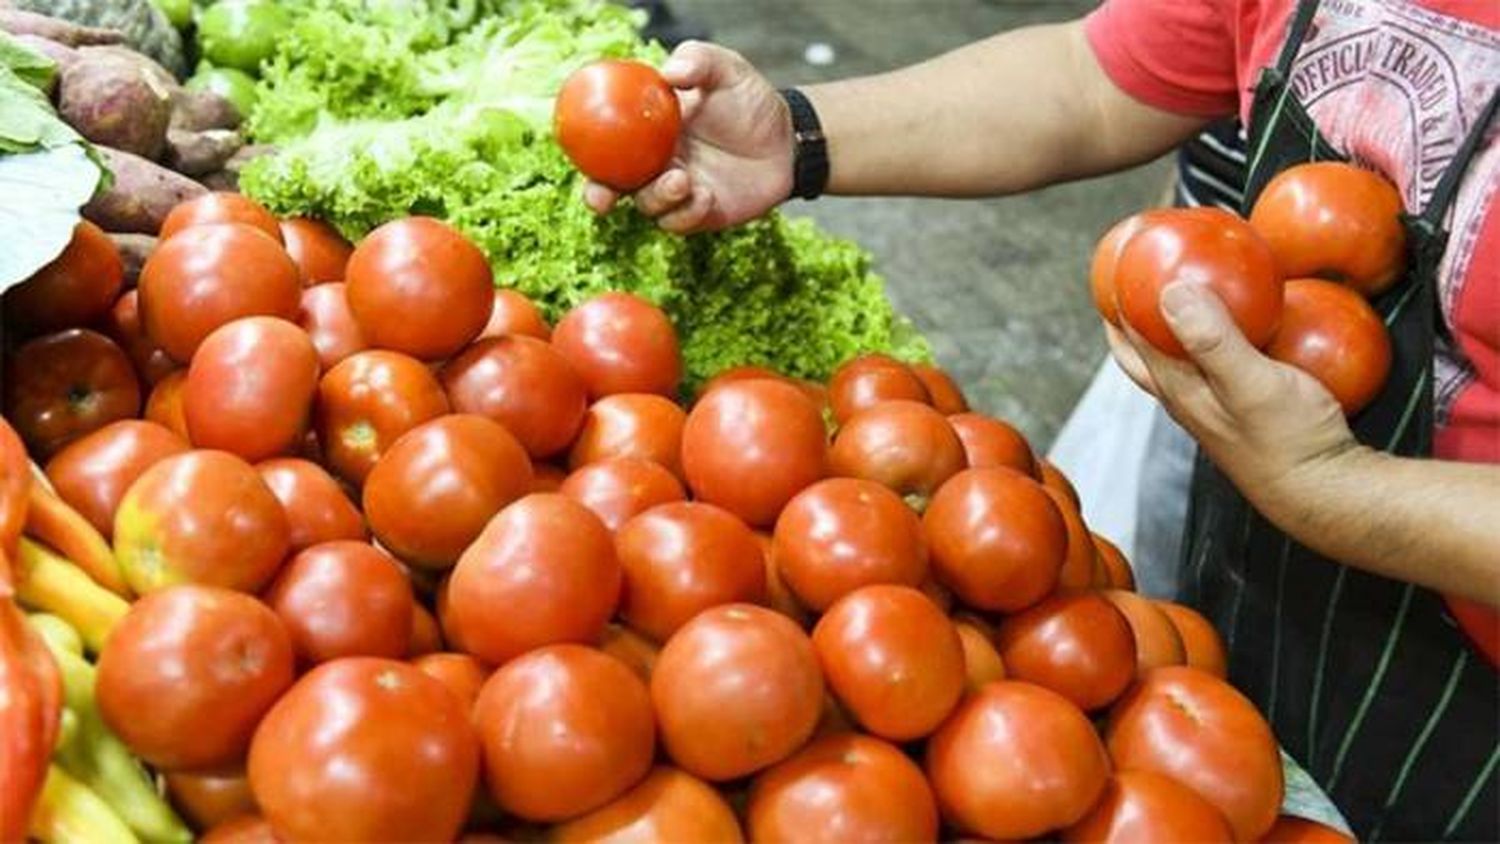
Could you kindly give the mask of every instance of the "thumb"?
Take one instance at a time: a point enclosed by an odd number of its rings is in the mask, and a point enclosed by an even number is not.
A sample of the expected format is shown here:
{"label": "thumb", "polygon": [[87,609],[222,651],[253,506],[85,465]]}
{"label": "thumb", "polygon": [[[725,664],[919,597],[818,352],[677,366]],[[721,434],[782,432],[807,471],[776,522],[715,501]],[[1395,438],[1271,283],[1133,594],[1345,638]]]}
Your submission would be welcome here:
{"label": "thumb", "polygon": [[728,69],[732,67],[736,55],[721,47],[700,41],[686,41],[677,47],[660,69],[663,78],[675,88],[681,90],[719,87],[727,81]]}
{"label": "thumb", "polygon": [[1267,361],[1246,339],[1222,301],[1207,285],[1188,282],[1174,282],[1163,289],[1160,300],[1162,312],[1171,330],[1217,393],[1227,400],[1254,388],[1255,374]]}

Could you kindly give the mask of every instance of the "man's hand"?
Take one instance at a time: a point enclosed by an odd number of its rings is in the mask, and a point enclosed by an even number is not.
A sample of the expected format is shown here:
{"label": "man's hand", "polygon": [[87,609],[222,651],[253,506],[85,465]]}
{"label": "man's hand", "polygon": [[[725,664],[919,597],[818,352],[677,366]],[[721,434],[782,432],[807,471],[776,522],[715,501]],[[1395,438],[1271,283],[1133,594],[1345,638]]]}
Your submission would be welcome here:
{"label": "man's hand", "polygon": [[[668,230],[678,233],[724,229],[761,216],[788,198],[792,187],[793,135],[789,110],[770,82],[738,54],[716,45],[689,41],[679,46],[660,70],[666,81],[678,90],[684,115],[681,137],[673,164],[659,177],[633,195],[638,208]],[[602,184],[590,183],[585,190],[585,201],[600,214],[609,210],[620,196]]]}

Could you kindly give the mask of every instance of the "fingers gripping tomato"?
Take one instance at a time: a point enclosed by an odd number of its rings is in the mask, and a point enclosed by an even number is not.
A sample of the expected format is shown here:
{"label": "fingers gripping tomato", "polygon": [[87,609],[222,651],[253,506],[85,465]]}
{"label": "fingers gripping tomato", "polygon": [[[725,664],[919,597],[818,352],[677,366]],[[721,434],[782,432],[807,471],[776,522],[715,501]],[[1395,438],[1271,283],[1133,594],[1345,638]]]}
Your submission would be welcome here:
{"label": "fingers gripping tomato", "polygon": [[567,155],[585,175],[616,190],[631,191],[641,187],[665,170],[676,148],[681,122],[681,111],[676,94],[655,69],[634,61],[606,60],[585,66],[568,78],[558,96],[554,118],[557,139]]}

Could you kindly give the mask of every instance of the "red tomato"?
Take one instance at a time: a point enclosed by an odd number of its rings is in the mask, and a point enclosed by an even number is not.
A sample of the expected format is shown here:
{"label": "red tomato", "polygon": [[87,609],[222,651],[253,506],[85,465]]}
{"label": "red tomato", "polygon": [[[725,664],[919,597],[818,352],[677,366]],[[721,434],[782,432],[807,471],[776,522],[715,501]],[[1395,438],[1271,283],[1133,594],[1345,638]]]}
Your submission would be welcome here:
{"label": "red tomato", "polygon": [[307,334],[291,322],[269,317],[251,317],[228,323],[207,336],[194,355],[183,392],[183,409],[191,440],[198,447],[229,451],[254,462],[289,452],[303,440],[319,379],[318,354]]}
{"label": "red tomato", "polygon": [[428,653],[411,661],[414,666],[443,683],[463,704],[467,710],[472,710],[482,688],[491,672],[475,658],[466,654],[450,653]]}
{"label": "red tomato", "polygon": [[1135,587],[1133,570],[1121,551],[1109,540],[1095,533],[1093,537],[1096,553],[1108,578],[1104,586],[1126,591],[1133,591]]}
{"label": "red tomato", "polygon": [[93,223],[85,220],[76,225],[72,238],[60,255],[24,281],[6,290],[3,299],[4,321],[7,330],[23,336],[29,336],[89,325],[108,311],[119,295],[123,282],[123,263],[118,250],[105,232]]}
{"label": "red tomato", "polygon": [[493,302],[493,278],[484,254],[460,232],[441,221],[424,217],[412,217],[390,222],[374,230],[355,247],[346,267],[346,292],[349,305],[364,337],[372,347],[395,350],[423,360],[441,360],[458,352],[478,336],[488,320]]}
{"label": "red tomato", "polygon": [[1183,643],[1186,665],[1202,670],[1221,679],[1227,678],[1227,654],[1225,646],[1216,629],[1204,616],[1189,607],[1165,601],[1153,601],[1154,605],[1166,615],[1179,635]]}
{"label": "red tomato", "polygon": [[483,415],[505,426],[534,459],[543,459],[565,451],[580,430],[588,403],[585,385],[565,358],[544,341],[524,336],[509,336],[477,342],[449,361],[441,371],[441,380],[454,412]]}
{"label": "red tomato", "polygon": [[482,416],[454,414],[426,422],[404,435],[385,452],[368,475],[363,492],[363,509],[372,531],[382,545],[409,564],[439,569],[451,567],[496,513],[528,493],[532,477],[530,463],[521,445],[500,425]]}
{"label": "red tomato", "polygon": [[656,506],[685,500],[686,495],[679,481],[668,471],[652,461],[635,458],[618,458],[586,465],[567,477],[557,491],[589,507],[611,531],[619,531],[629,520]]}
{"label": "red tomato", "polygon": [[648,776],[618,799],[590,813],[552,828],[549,835],[550,840],[564,844],[629,844],[633,842],[698,842],[718,844],[737,844],[744,839],[733,809],[713,788],[697,778],[671,767],[657,767]]}
{"label": "red tomato", "polygon": [[449,412],[449,403],[440,383],[428,368],[415,359],[395,352],[373,350],[354,354],[337,365],[321,379],[315,408],[317,433],[331,469],[346,481],[361,485],[381,455],[400,437],[419,425]]}
{"label": "red tomato", "polygon": [[699,612],[718,605],[737,602],[760,603],[766,599],[764,562],[760,545],[749,528],[735,516],[711,504],[683,502],[656,506],[627,521],[616,535],[616,549],[625,576],[619,614],[629,626],[662,642]]}
{"label": "red tomato", "polygon": [[167,773],[164,778],[168,795],[174,804],[196,828],[201,830],[213,828],[238,817],[252,815],[257,811],[247,778],[242,771],[237,770],[229,774],[181,772]]}
{"label": "red tomato", "polygon": [[186,581],[252,592],[257,591],[275,574],[287,551],[289,528],[282,506],[250,464],[224,451],[191,451],[158,461],[130,486],[116,511],[113,534],[115,555],[132,590],[141,594]]}
{"label": "red tomato", "polygon": [[134,369],[125,354],[108,338],[89,330],[71,329],[30,340],[8,357],[5,374],[4,413],[33,453],[45,458],[75,440],[118,420],[135,417],[141,409],[141,391]]}
{"label": "red tomato", "polygon": [[279,230],[289,255],[297,265],[304,284],[309,286],[343,281],[347,264],[354,247],[335,229],[326,222],[302,217],[280,220]]}
{"label": "red tomato", "polygon": [[1168,616],[1152,600],[1131,592],[1120,590],[1107,590],[1100,593],[1126,618],[1134,637],[1138,676],[1143,676],[1151,670],[1159,667],[1185,664],[1186,656],[1182,638]]}
{"label": "red tomato", "polygon": [[1280,173],[1266,185],[1250,214],[1250,223],[1268,245],[1284,278],[1312,276],[1341,281],[1368,297],[1388,289],[1405,270],[1406,250],[1405,231],[1400,219],[1403,209],[1402,196],[1382,175],[1343,162],[1316,162],[1294,166]]}
{"label": "red tomato", "polygon": [[611,622],[606,627],[599,644],[599,650],[618,659],[633,671],[644,681],[649,683],[650,677],[660,653],[659,645],[620,623]]}
{"label": "red tomato", "polygon": [[489,320],[479,336],[480,339],[513,335],[523,335],[546,341],[550,340],[551,330],[540,310],[529,298],[514,290],[496,287]]}
{"label": "red tomato", "polygon": [[926,404],[931,404],[931,398],[921,379],[904,363],[882,354],[867,354],[848,360],[835,370],[828,384],[829,398],[835,421],[842,425],[856,414],[881,402],[895,400],[906,400]]}
{"label": "red tomato", "polygon": [[1047,487],[1062,493],[1070,500],[1075,508],[1081,510],[1081,500],[1076,490],[1064,473],[1053,464],[1045,460],[1038,460],[1037,464],[1041,482]]}
{"label": "red tomato", "polygon": [[165,427],[186,441],[189,439],[182,403],[187,371],[186,369],[178,369],[167,375],[153,387],[145,407],[144,418]]}
{"label": "red tomato", "polygon": [[698,394],[699,398],[716,388],[735,381],[768,379],[793,383],[790,379],[764,366],[744,364],[730,367],[719,372],[703,385]]}
{"label": "red tomato", "polygon": [[1019,472],[1004,468],[970,469],[955,475],[933,498],[922,519],[935,575],[964,602],[977,609],[1015,613],[1041,601],[1056,585],[1067,551],[1067,524],[1042,486]]}
{"label": "red tomato", "polygon": [[417,602],[413,607],[412,622],[407,653],[408,656],[417,657],[443,650],[443,634],[438,621],[428,609]]}
{"label": "red tomato", "polygon": [[1006,679],[1007,673],[1004,663],[994,643],[993,634],[988,624],[978,617],[967,614],[954,616],[953,623],[962,644],[966,671],[965,691],[974,692],[992,682]]}
{"label": "red tomato", "polygon": [[1392,362],[1391,342],[1384,321],[1362,296],[1349,288],[1320,279],[1296,279],[1286,282],[1284,307],[1281,325],[1265,352],[1268,356],[1301,369],[1316,378],[1336,399],[1346,414],[1355,414],[1377,396],[1384,385]]}
{"label": "red tomato", "polygon": [[543,492],[559,492],[564,483],[569,476],[563,469],[548,463],[534,463],[532,483],[528,491],[534,493]]}
{"label": "red tomato", "polygon": [[1082,590],[1092,587],[1098,555],[1092,536],[1076,506],[1066,494],[1051,487],[1043,487],[1063,517],[1067,533],[1067,554],[1059,574],[1058,586],[1059,590]]}
{"label": "red tomato", "polygon": [[1259,841],[1263,844],[1356,844],[1356,839],[1339,831],[1308,819],[1287,815],[1281,815],[1273,826]]}
{"label": "red tomato", "polygon": [[355,657],[328,662],[303,676],[266,715],[250,749],[249,777],[256,799],[278,835],[286,840],[381,841],[453,840],[468,814],[478,775],[479,749],[465,706],[443,685],[411,665],[384,659]]}
{"label": "red tomato", "polygon": [[1109,705],[1125,691],[1136,676],[1136,646],[1127,619],[1108,601],[1094,593],[1057,595],[1023,612],[1005,619],[998,628],[997,643],[1009,677],[1043,686],[1062,695],[1087,712]]}
{"label": "red tomato", "polygon": [[967,463],[963,444],[947,419],[927,404],[903,400],[883,401],[857,413],[839,428],[828,455],[832,474],[875,481],[923,505],[948,478],[965,468]]}
{"label": "red tomato", "polygon": [[812,639],[827,682],[842,704],[868,732],[893,741],[911,741],[929,734],[953,710],[965,688],[966,669],[962,643],[949,618],[919,591],[906,586],[872,585],[851,592],[828,609],[813,630]]}
{"label": "red tomato", "polygon": [[895,493],[871,481],[838,478],[817,482],[794,497],[777,521],[772,548],[777,570],[799,600],[811,609],[820,611],[862,586],[885,583],[918,587],[928,576],[928,555],[919,518]]}
{"label": "red tomato", "polygon": [[774,542],[771,536],[758,531],[755,535],[762,551],[767,589],[767,598],[765,605],[791,619],[803,628],[808,627],[811,620],[809,610],[796,596],[786,584],[780,572],[774,553]]}
{"label": "red tomato", "polygon": [[557,96],[554,113],[554,129],[558,142],[574,165],[590,179],[622,192],[634,192],[665,171],[675,152],[681,125],[681,111],[675,91],[652,66],[630,60],[602,60],[583,66],[568,77]]}
{"label": "red tomato", "polygon": [[927,744],[926,769],[944,817],[956,827],[997,841],[1031,838],[1066,827],[1083,818],[1103,792],[1109,775],[1109,760],[1091,723],[1066,697],[1025,682],[1003,681],[990,684],[967,698]]}
{"label": "red tomato", "polygon": [[317,544],[339,540],[364,541],[367,537],[363,517],[335,480],[317,464],[298,458],[277,458],[257,464],[256,468],[262,479],[284,508],[289,526],[289,550],[293,553]]}
{"label": "red tomato", "polygon": [[282,230],[275,217],[261,205],[243,194],[232,192],[212,192],[180,203],[173,208],[163,221],[158,233],[159,241],[164,242],[182,230],[197,226],[234,223],[247,225],[265,233],[280,243],[283,239]]}
{"label": "red tomato", "polygon": [[750,838],[757,842],[823,842],[831,844],[854,841],[920,842],[937,840],[939,818],[936,802],[920,768],[892,744],[855,733],[824,737],[757,777],[746,814]]}
{"label": "red tomato", "polygon": [[309,335],[317,352],[322,370],[326,372],[346,358],[368,347],[349,308],[346,295],[346,285],[342,282],[330,282],[307,288],[302,292],[299,324]]}
{"label": "red tomato", "polygon": [[944,416],[949,416],[969,412],[969,404],[961,389],[949,374],[935,366],[927,364],[911,364],[910,369],[927,391],[933,407]]}
{"label": "red tomato", "polygon": [[1119,769],[1152,771],[1173,778],[1196,791],[1226,815],[1237,841],[1253,841],[1269,830],[1276,819],[1283,799],[1283,771],[1275,736],[1254,705],[1229,684],[1197,669],[1178,666],[1157,669],[1149,673],[1112,711],[1106,737],[1110,755]]}
{"label": "red tomato", "polygon": [[409,649],[413,594],[405,572],[384,552],[364,542],[336,541],[315,545],[297,554],[284,567],[265,593],[265,602],[280,616],[290,634],[299,659],[305,664],[315,664],[346,656],[404,657]]}
{"label": "red tomato", "polygon": [[137,290],[130,290],[122,295],[104,317],[102,331],[118,344],[130,359],[143,385],[155,385],[180,366],[157,344],[146,335],[141,323],[138,305],[139,296]]}
{"label": "red tomato", "polygon": [[294,659],[290,638],[275,614],[252,596],[213,587],[182,585],[139,598],[114,628],[99,657],[96,688],[100,713],[108,726],[137,755],[153,766],[170,771],[232,766],[242,761],[261,718],[294,680]]}
{"label": "red tomato", "polygon": [[823,710],[824,687],[816,655],[808,636],[786,617],[765,608],[747,604],[729,604],[705,611],[682,627],[665,645],[651,677],[651,693],[664,748],[675,762],[689,772],[712,781],[731,780],[765,768],[789,756],[813,734]]}
{"label": "red tomato", "polygon": [[791,497],[826,474],[827,433],[818,409],[795,386],[768,380],[751,380],[728,384],[704,396],[690,412],[683,430],[682,465],[690,488],[698,499],[726,508],[756,528],[771,525]]}
{"label": "red tomato", "polygon": [[1153,212],[1146,212],[1130,216],[1116,223],[1105,233],[1096,246],[1090,266],[1090,285],[1094,305],[1101,318],[1116,327],[1120,326],[1115,283],[1115,275],[1119,257],[1126,243],[1142,229]]}
{"label": "red tomato", "polygon": [[189,450],[187,442],[166,428],[151,422],[121,419],[69,444],[47,463],[46,474],[59,496],[82,515],[107,539],[112,535],[115,512],[127,489],[146,470],[163,459]]}
{"label": "red tomato", "polygon": [[501,511],[463,555],[449,580],[448,595],[452,626],[465,650],[492,664],[503,664],[526,651],[549,644],[597,642],[618,601],[622,577],[611,534],[591,511],[570,499],[556,494],[531,494]]}
{"label": "red tomato", "polygon": [[199,844],[281,844],[280,840],[273,831],[268,821],[258,814],[236,816],[208,830]]}
{"label": "red tomato", "polygon": [[1156,844],[1160,842],[1196,842],[1200,844],[1232,844],[1234,838],[1228,823],[1218,809],[1191,789],[1168,777],[1147,771],[1120,771],[1112,776],[1102,798],[1084,819],[1063,832],[1063,842],[1107,842],[1111,844]]}
{"label": "red tomato", "polygon": [[967,466],[971,468],[1007,467],[1035,478],[1039,477],[1039,465],[1025,437],[1016,428],[1001,420],[976,413],[964,413],[948,417],[950,424],[963,444]]}
{"label": "red tomato", "polygon": [[675,395],[682,376],[682,364],[677,335],[667,315],[659,308],[642,298],[629,293],[611,292],[595,296],[567,313],[558,323],[552,337],[554,348],[564,356],[585,381],[591,399],[622,393],[648,393],[671,397]]}
{"label": "red tomato", "polygon": [[485,772],[491,795],[503,810],[531,821],[555,822],[575,817],[606,805],[641,780],[650,769],[655,750],[655,730],[648,687],[623,663],[594,649],[574,644],[544,647],[505,664],[485,683],[474,709],[474,720],[482,741]]}
{"label": "red tomato", "polygon": [[1115,282],[1120,313],[1130,326],[1162,353],[1181,359],[1188,355],[1169,328],[1160,306],[1161,290],[1178,280],[1208,286],[1222,301],[1249,342],[1258,348],[1265,346],[1275,333],[1282,311],[1282,280],[1274,256],[1255,230],[1237,216],[1218,209],[1191,209],[1189,214],[1165,209],[1126,243],[1118,258]]}
{"label": "red tomato", "polygon": [[601,398],[589,407],[569,455],[569,466],[575,470],[584,465],[613,458],[632,457],[654,461],[681,478],[681,444],[686,415],[682,408],[666,398],[651,394],[634,394],[624,393]]}
{"label": "red tomato", "polygon": [[241,224],[198,225],[159,245],[143,266],[138,284],[141,321],[147,335],[174,359],[187,364],[202,340],[218,327],[241,317],[261,315],[296,321],[300,308],[301,284],[295,264],[278,243],[255,228]]}

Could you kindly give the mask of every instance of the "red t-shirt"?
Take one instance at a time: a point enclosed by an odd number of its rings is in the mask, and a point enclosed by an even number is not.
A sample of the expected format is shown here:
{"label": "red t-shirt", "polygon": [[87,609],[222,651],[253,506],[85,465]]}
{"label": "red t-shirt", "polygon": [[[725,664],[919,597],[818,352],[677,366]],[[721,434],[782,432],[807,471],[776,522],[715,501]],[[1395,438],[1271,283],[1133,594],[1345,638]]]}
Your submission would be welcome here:
{"label": "red t-shirt", "polygon": [[[1293,89],[1330,143],[1355,160],[1382,173],[1401,189],[1408,208],[1420,211],[1459,144],[1500,81],[1500,3],[1495,0],[1323,0],[1291,71]],[[1106,74],[1124,91],[1141,102],[1170,112],[1209,117],[1237,114],[1245,121],[1261,69],[1276,62],[1296,3],[1292,0],[1106,0],[1085,22],[1087,37]],[[1438,457],[1500,464],[1500,200],[1500,121],[1495,122],[1468,169],[1448,222],[1451,239],[1439,270],[1440,301],[1455,347],[1441,349],[1436,365],[1439,426],[1435,446]]]}

